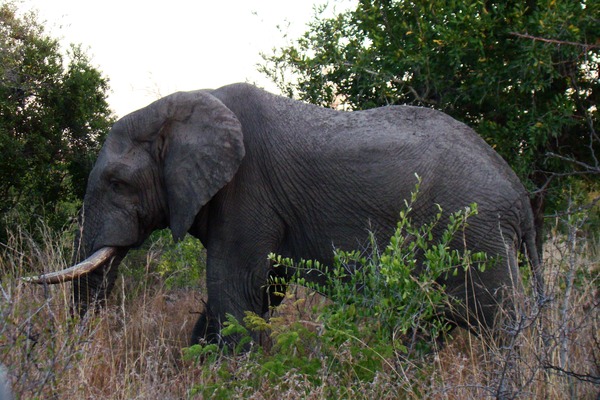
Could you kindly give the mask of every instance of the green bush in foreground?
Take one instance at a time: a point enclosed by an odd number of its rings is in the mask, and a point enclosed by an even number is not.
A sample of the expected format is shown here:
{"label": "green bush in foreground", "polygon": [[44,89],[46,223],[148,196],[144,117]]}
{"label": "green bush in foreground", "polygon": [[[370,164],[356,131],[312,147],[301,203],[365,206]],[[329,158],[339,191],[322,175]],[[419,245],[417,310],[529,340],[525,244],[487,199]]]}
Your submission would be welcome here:
{"label": "green bush in foreground", "polygon": [[[245,390],[254,391],[263,379],[281,383],[286,381],[284,377],[291,373],[302,376],[314,386],[323,386],[323,369],[329,374],[346,375],[345,380],[352,386],[371,382],[380,371],[398,373],[409,362],[407,356],[425,355],[434,343],[433,339],[443,336],[450,329],[442,314],[451,300],[437,280],[458,272],[457,268],[485,268],[486,254],[451,249],[450,242],[464,231],[469,218],[478,212],[475,204],[451,215],[440,239],[436,241],[433,233],[443,217],[441,207],[432,222],[416,228],[411,222],[410,214],[419,187],[401,214],[394,234],[385,248],[380,248],[372,235],[368,254],[357,251],[335,251],[335,264],[329,268],[314,261],[304,261],[297,266],[291,260],[272,254],[270,258],[277,268],[293,268],[296,272],[289,281],[274,279],[272,284],[280,286],[300,285],[326,295],[330,300],[319,312],[318,329],[311,329],[300,321],[287,321],[282,317],[273,317],[269,321],[249,312],[242,323],[230,316],[221,333],[223,336],[234,335],[241,337],[234,349],[221,349],[213,344],[192,346],[184,351],[187,360],[202,359],[208,361],[201,367],[207,375],[217,367],[220,372],[216,375],[227,379],[193,388],[193,393],[207,397],[226,398]],[[231,371],[231,362],[221,363],[220,358],[230,352],[237,354],[251,342],[252,331],[270,335],[272,347],[267,350],[261,347],[243,357],[250,358],[244,368]],[[327,274],[326,284],[322,285],[305,280],[306,274]],[[330,395],[343,395],[348,388],[329,387]]]}
{"label": "green bush in foreground", "polygon": [[[405,353],[415,346],[426,344],[428,340],[417,340],[415,335],[411,340],[406,336],[426,332],[433,338],[443,335],[449,328],[443,315],[451,300],[444,292],[444,287],[437,282],[441,278],[457,273],[459,268],[469,269],[474,263],[483,271],[486,254],[451,249],[450,242],[467,226],[467,219],[478,212],[475,204],[450,215],[448,224],[439,241],[434,241],[432,233],[442,218],[441,207],[433,221],[420,227],[413,227],[409,216],[412,206],[407,203],[407,210],[402,212],[394,234],[385,248],[380,248],[372,236],[368,255],[358,251],[336,251],[334,267],[330,268],[315,262],[306,262],[291,279],[291,283],[307,287],[323,294],[332,300],[333,304],[325,307],[321,320],[328,338],[337,344],[352,338],[359,339],[367,345],[389,344],[395,353]],[[327,275],[326,285],[314,284],[299,275],[306,275],[307,269]],[[291,266],[292,261],[274,255],[270,258],[280,266]]]}

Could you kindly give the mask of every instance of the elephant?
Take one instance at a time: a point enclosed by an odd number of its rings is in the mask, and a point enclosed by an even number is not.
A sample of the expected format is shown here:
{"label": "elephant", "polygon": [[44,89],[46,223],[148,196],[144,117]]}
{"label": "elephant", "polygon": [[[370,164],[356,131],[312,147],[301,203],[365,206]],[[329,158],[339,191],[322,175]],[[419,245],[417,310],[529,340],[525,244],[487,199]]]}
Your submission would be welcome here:
{"label": "elephant", "polygon": [[205,307],[193,329],[192,344],[202,340],[218,342],[220,329],[228,313],[241,320],[247,310],[262,315],[282,301],[268,281],[274,276],[285,278],[294,271],[277,269],[268,259],[270,252],[295,260],[316,260],[325,265],[333,264],[334,249],[354,249],[364,246],[370,235],[386,243],[394,232],[401,211],[420,177],[420,191],[410,214],[415,224],[429,223],[440,207],[447,214],[476,202],[480,213],[470,219],[464,235],[455,245],[492,256],[497,261],[485,271],[465,270],[444,279],[446,290],[466,306],[448,313],[448,321],[455,325],[479,329],[494,329],[501,304],[511,304],[511,292],[522,290],[519,275],[518,251],[524,251],[535,272],[539,270],[533,215],[527,191],[509,165],[470,128],[438,110],[413,106],[389,106],[361,111],[339,111],[272,94],[246,82],[215,89],[173,93],[118,120],[109,132],[90,175],[83,205],[79,259],[86,260],[68,269],[31,279],[39,283],[73,282],[74,305],[81,314],[105,301],[114,284],[118,265],[129,249],[140,246],[154,230],[169,228],[176,241],[188,233],[198,238],[207,250]]}

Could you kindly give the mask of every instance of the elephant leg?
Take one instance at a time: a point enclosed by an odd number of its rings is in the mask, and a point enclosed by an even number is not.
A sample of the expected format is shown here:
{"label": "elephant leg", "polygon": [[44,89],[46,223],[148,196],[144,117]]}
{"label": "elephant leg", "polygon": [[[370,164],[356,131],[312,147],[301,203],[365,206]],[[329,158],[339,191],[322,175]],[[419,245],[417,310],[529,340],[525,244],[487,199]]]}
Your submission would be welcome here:
{"label": "elephant leg", "polygon": [[191,339],[191,344],[197,344],[203,340],[209,343],[219,343],[219,331],[220,329],[219,320],[210,310],[208,304],[205,304],[205,308],[194,326]]}
{"label": "elephant leg", "polygon": [[263,317],[268,312],[270,305],[280,304],[282,298],[275,294],[280,288],[268,284],[268,272],[269,264],[267,260],[268,251],[264,251],[262,256],[256,256],[252,262],[240,263],[232,252],[209,250],[207,260],[207,285],[208,297],[204,310],[194,328],[192,334],[192,343],[197,343],[203,339],[209,342],[230,345],[239,341],[239,337],[235,335],[224,337],[221,334],[222,325],[231,314],[238,322],[243,323],[247,310]]}
{"label": "elephant leg", "polygon": [[446,287],[453,289],[449,291],[451,298],[458,300],[450,305],[447,313],[448,319],[478,335],[485,336],[498,343],[504,343],[518,322],[517,318],[521,313],[520,308],[523,292],[516,259],[516,252],[503,256],[496,256],[483,272],[478,271],[474,265],[464,273],[446,283]]}
{"label": "elephant leg", "polygon": [[[279,304],[282,299],[275,294],[280,288],[268,284],[272,266],[268,259],[268,254],[277,251],[285,234],[283,223],[277,223],[278,217],[270,208],[262,209],[255,205],[245,207],[237,204],[222,205],[222,213],[210,221],[211,233],[209,237],[204,238],[207,254],[206,278],[207,294],[206,306],[195,326],[192,335],[192,344],[204,339],[214,343],[231,344],[240,339],[234,336],[222,337],[221,332],[222,325],[231,314],[241,324],[248,311],[264,317],[270,306]],[[264,221],[272,221],[268,224],[256,223]]]}
{"label": "elephant leg", "polygon": [[[228,340],[220,335],[220,331],[222,328],[222,320],[212,310],[209,304],[206,302],[205,307],[193,328],[191,338],[191,345],[205,341],[209,343],[227,344]],[[280,304],[283,299],[283,297],[277,293],[269,292],[265,297],[272,300],[266,300],[263,307],[263,316],[267,318],[268,311],[273,307],[275,307]]]}

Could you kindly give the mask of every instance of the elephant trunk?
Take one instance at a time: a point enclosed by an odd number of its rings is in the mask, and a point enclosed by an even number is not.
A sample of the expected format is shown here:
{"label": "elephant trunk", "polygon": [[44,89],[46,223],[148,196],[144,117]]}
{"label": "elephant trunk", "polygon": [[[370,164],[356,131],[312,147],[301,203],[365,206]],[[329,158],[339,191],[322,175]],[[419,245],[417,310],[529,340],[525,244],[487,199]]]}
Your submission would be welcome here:
{"label": "elephant trunk", "polygon": [[108,258],[104,264],[100,264],[88,273],[78,278],[73,280],[73,312],[83,317],[89,308],[96,309],[104,305],[106,299],[112,290],[116,280],[118,267],[121,261],[125,256],[127,252],[126,248],[105,247],[99,250],[90,257],[80,263],[83,264],[105,249],[111,249],[112,256]]}

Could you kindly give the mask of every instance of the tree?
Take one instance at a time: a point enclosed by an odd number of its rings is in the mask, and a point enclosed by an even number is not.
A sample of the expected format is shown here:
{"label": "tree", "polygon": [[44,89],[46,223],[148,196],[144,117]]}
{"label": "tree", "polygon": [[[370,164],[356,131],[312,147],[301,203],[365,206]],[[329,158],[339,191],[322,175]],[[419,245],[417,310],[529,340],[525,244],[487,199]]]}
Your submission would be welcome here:
{"label": "tree", "polygon": [[18,17],[15,6],[7,3],[0,5],[0,155],[0,182],[0,242],[8,220],[18,208],[20,223],[30,223],[41,217],[53,225],[64,224],[68,215],[72,216],[85,191],[86,180],[101,142],[113,121],[107,102],[108,81],[90,62],[80,47],[72,46],[66,57],[62,54],[58,41],[47,36],[33,13]]}
{"label": "tree", "polygon": [[356,110],[392,104],[411,104],[437,108],[470,125],[509,162],[530,190],[539,234],[546,208],[558,209],[569,184],[588,190],[598,186],[600,138],[595,130],[598,120],[600,41],[600,3],[596,0],[461,1],[447,0],[360,0],[355,7],[328,19],[317,13],[303,37],[265,57],[261,70],[274,81],[284,93],[323,106],[342,106]]}

